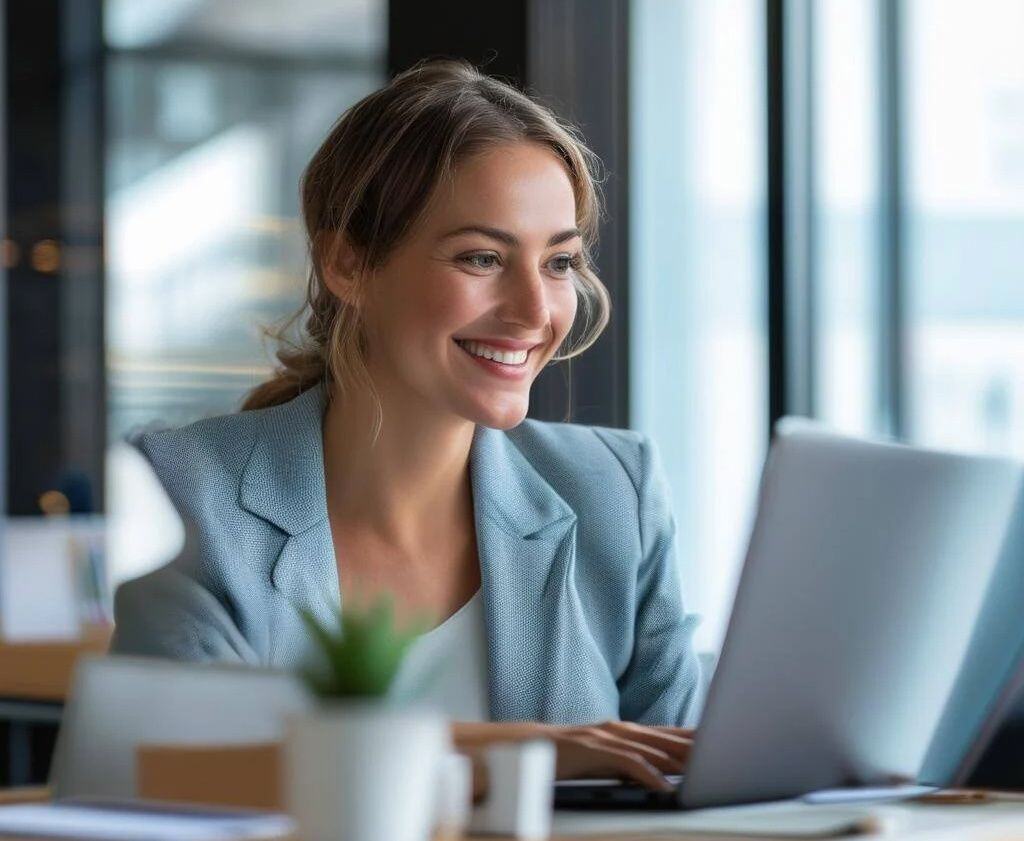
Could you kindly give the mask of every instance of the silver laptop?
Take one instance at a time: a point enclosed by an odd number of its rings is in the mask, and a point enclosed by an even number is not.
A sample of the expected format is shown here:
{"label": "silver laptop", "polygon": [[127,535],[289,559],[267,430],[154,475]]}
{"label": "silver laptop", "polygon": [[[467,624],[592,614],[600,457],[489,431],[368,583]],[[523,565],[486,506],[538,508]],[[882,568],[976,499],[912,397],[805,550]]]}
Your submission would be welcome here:
{"label": "silver laptop", "polygon": [[139,744],[231,744],[269,742],[283,739],[287,717],[310,709],[313,701],[302,683],[290,673],[231,665],[197,664],[128,656],[92,656],[78,661],[51,766],[50,785],[56,799],[130,799],[136,795],[135,753]]}
{"label": "silver laptop", "polygon": [[803,419],[787,418],[778,423],[762,478],[758,508],[720,660],[711,684],[687,773],[667,800],[643,794],[643,805],[622,792],[573,784],[558,787],[555,802],[564,807],[651,805],[691,808],[788,798],[820,789],[917,779],[964,659],[990,579],[1005,551],[1024,483],[1024,466],[1008,460],[952,454],[841,436]]}

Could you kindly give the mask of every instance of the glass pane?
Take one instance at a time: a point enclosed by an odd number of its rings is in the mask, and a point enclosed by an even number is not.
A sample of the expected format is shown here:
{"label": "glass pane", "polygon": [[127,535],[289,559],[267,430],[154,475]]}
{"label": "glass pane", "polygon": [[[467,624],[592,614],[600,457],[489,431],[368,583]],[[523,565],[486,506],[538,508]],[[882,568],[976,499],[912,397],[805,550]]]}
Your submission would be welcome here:
{"label": "glass pane", "polygon": [[306,254],[297,204],[300,172],[341,111],[385,82],[385,0],[318,0],[263,2],[250,16],[219,0],[106,0],[107,84],[106,192],[108,427],[112,447],[108,463],[112,540],[110,564],[115,582],[168,559],[175,550],[152,537],[174,530],[169,526],[153,529],[154,512],[164,511],[159,522],[174,522],[146,473],[118,442],[127,431],[151,423],[174,425],[237,409],[244,393],[268,374],[272,347],[262,339],[261,329],[297,309],[305,290]]}
{"label": "glass pane", "polygon": [[[136,425],[155,420],[174,424],[235,409],[243,392],[264,378],[269,361],[259,328],[297,308],[304,290],[305,252],[297,205],[298,183],[302,167],[341,111],[383,82],[383,3],[263,3],[259,16],[241,16],[245,26],[227,26],[222,2],[148,2],[145,16],[135,14],[139,4],[107,1],[106,28],[109,45],[108,80],[107,200],[109,430],[115,439]],[[376,54],[349,42],[354,29],[376,36],[362,42],[379,45]]]}
{"label": "glass pane", "polygon": [[908,238],[909,433],[915,440],[932,445],[1024,455],[1024,235],[1024,62],[1021,45],[1024,40],[1024,4],[1016,0],[913,0],[907,4],[906,39],[906,86]]}
{"label": "glass pane", "polygon": [[652,435],[659,447],[673,494],[684,597],[688,608],[704,615],[696,640],[701,650],[717,651],[723,635],[746,538],[766,441],[767,406],[763,220],[765,201],[764,153],[763,3],[752,0],[698,0],[686,3],[634,0],[631,177],[631,425]]}
{"label": "glass pane", "polygon": [[878,225],[877,4],[871,0],[822,0],[813,4],[814,24],[813,98],[814,120],[815,232],[816,334],[815,407],[817,416],[834,426],[852,433],[872,432],[877,416],[877,351]]}

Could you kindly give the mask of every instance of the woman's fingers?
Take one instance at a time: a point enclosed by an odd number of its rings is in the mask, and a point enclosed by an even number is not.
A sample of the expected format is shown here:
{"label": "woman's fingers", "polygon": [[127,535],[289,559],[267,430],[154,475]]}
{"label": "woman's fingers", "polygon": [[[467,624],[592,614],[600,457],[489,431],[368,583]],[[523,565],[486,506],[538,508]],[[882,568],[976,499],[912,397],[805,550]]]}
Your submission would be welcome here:
{"label": "woman's fingers", "polygon": [[593,728],[589,737],[610,748],[628,751],[642,756],[645,760],[663,773],[674,774],[681,772],[683,763],[681,759],[673,756],[657,747],[632,738],[628,736],[622,736],[612,731],[600,728]]}
{"label": "woman's fingers", "polygon": [[615,720],[612,720],[604,723],[610,725],[622,726],[640,731],[654,732],[691,740],[695,738],[697,732],[696,728],[683,727],[664,725],[644,725],[632,722]]}
{"label": "woman's fingers", "polygon": [[669,781],[641,756],[632,751],[612,748],[602,748],[608,751],[614,764],[614,768],[626,776],[654,790],[671,791],[674,787]]}
{"label": "woman's fingers", "polygon": [[[684,736],[666,729],[649,727],[628,722],[612,721],[601,725],[601,729],[633,742],[641,743],[657,749],[672,757],[678,763],[684,763],[688,760],[693,744],[692,736]],[[682,731],[683,727],[672,729]]]}
{"label": "woman's fingers", "polygon": [[622,777],[634,780],[651,789],[667,791],[673,787],[657,769],[638,753],[618,747],[607,741],[598,740],[592,737],[576,735],[558,743],[557,773],[560,778],[573,777],[598,777],[605,776]]}
{"label": "woman's fingers", "polygon": [[648,728],[658,731],[685,738],[694,739],[697,732],[697,728],[660,725],[653,725]]}

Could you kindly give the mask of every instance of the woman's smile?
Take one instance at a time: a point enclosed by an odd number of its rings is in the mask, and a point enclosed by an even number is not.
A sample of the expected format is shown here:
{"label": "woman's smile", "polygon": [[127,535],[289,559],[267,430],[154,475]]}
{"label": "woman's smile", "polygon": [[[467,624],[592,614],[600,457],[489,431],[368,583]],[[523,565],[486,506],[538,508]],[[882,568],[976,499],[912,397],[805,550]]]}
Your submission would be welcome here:
{"label": "woman's smile", "polygon": [[481,369],[491,374],[509,379],[518,380],[527,377],[529,370],[528,360],[533,348],[516,350],[504,349],[473,340],[453,339],[469,360]]}

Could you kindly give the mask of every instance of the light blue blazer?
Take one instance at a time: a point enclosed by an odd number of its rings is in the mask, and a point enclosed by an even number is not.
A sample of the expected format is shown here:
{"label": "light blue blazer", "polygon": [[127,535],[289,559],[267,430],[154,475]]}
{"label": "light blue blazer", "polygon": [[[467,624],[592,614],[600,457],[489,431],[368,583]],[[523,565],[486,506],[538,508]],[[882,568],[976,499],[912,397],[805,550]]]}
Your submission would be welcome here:
{"label": "light blue blazer", "polygon": [[[651,440],[634,431],[527,420],[508,432],[477,426],[470,455],[471,482],[487,635],[489,700],[492,719],[583,723],[619,718],[643,723],[690,724],[698,714],[700,666],[691,642],[696,619],[684,611],[674,549],[674,528],[666,485]],[[341,597],[326,504],[321,433],[326,390],[318,385],[283,405],[203,420],[182,428],[142,434],[135,439],[189,525],[185,550],[166,567],[122,585],[116,593],[113,651],[190,660],[228,660],[285,668],[297,668],[309,654],[309,641],[295,607],[306,606],[325,618]]]}

